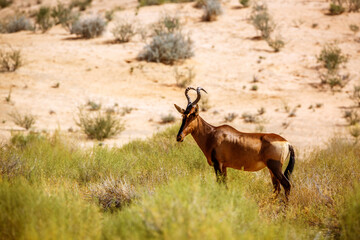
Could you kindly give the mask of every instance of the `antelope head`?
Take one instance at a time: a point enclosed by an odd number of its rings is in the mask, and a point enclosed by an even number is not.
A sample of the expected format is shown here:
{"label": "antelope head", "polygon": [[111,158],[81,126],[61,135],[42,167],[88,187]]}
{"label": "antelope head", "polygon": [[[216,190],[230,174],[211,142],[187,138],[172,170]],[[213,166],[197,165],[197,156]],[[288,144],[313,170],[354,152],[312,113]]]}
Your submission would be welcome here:
{"label": "antelope head", "polygon": [[[203,88],[199,87],[196,89],[192,87],[188,87],[185,91],[185,95],[187,99],[188,103],[186,108],[185,110],[178,106],[178,105],[174,104],[178,112],[182,114],[182,118],[183,117],[181,126],[177,135],[177,140],[178,142],[182,142],[186,136],[194,130],[197,126],[197,121],[193,121],[199,116],[199,108],[197,104],[200,100],[201,96],[201,90],[207,93]],[[192,103],[188,93],[191,89],[197,92],[197,97],[195,101],[193,102]]]}

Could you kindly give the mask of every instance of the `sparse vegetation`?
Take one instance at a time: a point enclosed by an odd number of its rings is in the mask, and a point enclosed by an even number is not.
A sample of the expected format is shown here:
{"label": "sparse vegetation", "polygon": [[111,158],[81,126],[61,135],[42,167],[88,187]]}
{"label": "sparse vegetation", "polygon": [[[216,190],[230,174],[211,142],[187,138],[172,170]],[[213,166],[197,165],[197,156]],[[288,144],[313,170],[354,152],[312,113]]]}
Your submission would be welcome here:
{"label": "sparse vegetation", "polygon": [[106,25],[106,21],[105,23],[104,19],[99,16],[88,16],[88,17],[75,21],[72,25],[70,30],[71,34],[75,34],[84,38],[94,38],[100,36],[104,32]]}
{"label": "sparse vegetation", "polygon": [[266,40],[270,38],[271,34],[275,29],[276,26],[270,14],[269,14],[267,5],[264,3],[257,2],[253,5],[252,12],[252,13],[250,17],[250,20],[254,27],[259,31],[260,31],[261,37]]}
{"label": "sparse vegetation", "polygon": [[113,35],[115,38],[115,40],[121,43],[129,42],[134,35],[136,34],[136,30],[134,26],[131,22],[127,22],[124,20],[115,23],[115,26],[112,30]]}
{"label": "sparse vegetation", "polygon": [[245,6],[245,8],[250,6],[251,1],[249,0],[239,0],[239,2],[244,8]]}
{"label": "sparse vegetation", "polygon": [[222,10],[221,4],[219,0],[205,0],[204,3],[203,9],[204,11],[202,18],[203,21],[215,21],[219,15],[221,15],[223,11]]}
{"label": "sparse vegetation", "polygon": [[338,15],[342,14],[345,10],[345,9],[342,5],[342,4],[331,3],[329,9],[329,14],[332,15]]}
{"label": "sparse vegetation", "polygon": [[184,88],[188,86],[192,83],[196,76],[195,72],[193,67],[186,67],[182,69],[179,69],[176,65],[174,68],[174,74],[176,82],[176,85],[179,87]]}
{"label": "sparse vegetation", "polygon": [[351,96],[350,96],[353,100],[357,106],[360,106],[360,84],[356,84],[358,85],[354,85],[353,91]]}
{"label": "sparse vegetation", "polygon": [[347,2],[348,4],[349,12],[358,12],[360,9],[360,0],[348,0]]}
{"label": "sparse vegetation", "polygon": [[23,60],[21,54],[21,50],[14,49],[10,47],[8,48],[4,48],[0,50],[0,72],[13,72],[17,70],[23,63]]}
{"label": "sparse vegetation", "polygon": [[229,113],[224,117],[224,121],[227,122],[231,122],[237,118],[238,114],[234,113]]}
{"label": "sparse vegetation", "polygon": [[157,24],[154,25],[153,29],[152,39],[150,43],[145,46],[141,52],[137,56],[138,60],[145,60],[151,62],[160,62],[166,64],[172,64],[177,61],[184,59],[190,58],[194,55],[193,50],[193,42],[189,36],[185,36],[181,29],[179,22],[176,18],[165,16],[160,19]]}
{"label": "sparse vegetation", "polygon": [[102,105],[100,102],[96,102],[91,100],[89,100],[86,105],[89,107],[88,110],[93,111],[97,111],[101,109]]}
{"label": "sparse vegetation", "polygon": [[63,28],[64,28],[69,31],[73,23],[79,19],[79,13],[75,12],[73,12],[71,8],[66,7],[63,3],[59,2],[58,1],[57,6],[53,7],[51,11],[51,15],[54,20],[55,24],[61,24]]}
{"label": "sparse vegetation", "polygon": [[118,134],[124,130],[124,125],[122,121],[115,116],[111,114],[107,113],[103,113],[99,111],[95,112],[85,112],[80,107],[78,116],[78,120],[76,123],[89,138],[92,139],[102,140],[106,138],[109,138]]}
{"label": "sparse vegetation", "polygon": [[34,28],[31,22],[27,17],[19,15],[14,15],[14,16],[7,18],[3,24],[2,29],[3,32],[12,33],[13,33],[25,30],[33,30]]}
{"label": "sparse vegetation", "polygon": [[161,118],[161,123],[164,124],[171,123],[175,122],[175,116],[172,114],[170,113],[166,115],[162,115]]}
{"label": "sparse vegetation", "polygon": [[23,115],[18,112],[19,111],[15,111],[9,114],[9,115],[12,119],[15,124],[28,130],[35,124],[36,120],[35,116],[31,114],[27,114]]}
{"label": "sparse vegetation", "polygon": [[275,52],[279,52],[281,48],[283,48],[285,46],[285,42],[283,41],[282,37],[279,36],[274,39],[269,38],[266,40],[269,46],[274,49]]}
{"label": "sparse vegetation", "polygon": [[342,52],[340,48],[334,44],[328,44],[323,47],[323,48],[320,54],[317,58],[318,62],[321,62],[326,69],[330,72],[334,72],[338,69],[340,65],[347,62],[347,58],[346,56],[342,54]]}
{"label": "sparse vegetation", "polygon": [[252,114],[248,112],[244,112],[242,115],[242,119],[243,119],[245,123],[257,123],[258,121],[258,116],[256,114]]}
{"label": "sparse vegetation", "polygon": [[178,3],[191,2],[194,0],[138,0],[139,4],[140,7],[147,6],[156,5],[160,5],[166,3]]}
{"label": "sparse vegetation", "polygon": [[0,0],[0,9],[5,8],[9,6],[13,3],[13,0]]}
{"label": "sparse vegetation", "polygon": [[51,8],[47,6],[43,6],[42,5],[36,14],[35,21],[43,33],[50,29],[53,25],[53,23],[51,17]]}
{"label": "sparse vegetation", "polygon": [[358,113],[355,109],[351,109],[353,110],[347,110],[344,112],[344,116],[343,116],[347,122],[350,126],[357,125],[355,124],[360,123],[360,117]]}
{"label": "sparse vegetation", "polygon": [[72,0],[70,4],[70,8],[78,7],[80,11],[85,11],[88,6],[89,8],[90,4],[91,6],[92,0]]}
{"label": "sparse vegetation", "polygon": [[356,34],[359,30],[359,26],[355,24],[351,24],[350,23],[349,28],[354,34],[355,36]]}

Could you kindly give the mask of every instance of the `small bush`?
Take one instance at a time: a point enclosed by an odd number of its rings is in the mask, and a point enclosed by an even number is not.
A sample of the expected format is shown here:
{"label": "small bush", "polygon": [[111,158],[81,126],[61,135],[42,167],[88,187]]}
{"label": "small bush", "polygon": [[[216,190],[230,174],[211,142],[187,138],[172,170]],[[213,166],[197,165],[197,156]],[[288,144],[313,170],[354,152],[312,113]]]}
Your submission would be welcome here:
{"label": "small bush", "polygon": [[356,35],[356,34],[359,30],[359,26],[355,24],[350,24],[349,27],[350,30],[353,31],[354,35]]}
{"label": "small bush", "polygon": [[53,25],[53,23],[51,17],[51,8],[46,6],[42,6],[38,11],[36,14],[35,21],[36,23],[40,28],[43,33],[50,29]]}
{"label": "small bush", "polygon": [[87,110],[93,111],[97,111],[101,109],[102,105],[100,102],[98,103],[94,101],[89,100],[86,105],[90,108]]}
{"label": "small bush", "polygon": [[14,16],[10,18],[9,18],[4,25],[4,31],[8,33],[12,33],[24,30],[33,30],[34,28],[29,19],[24,16]]}
{"label": "small bush", "polygon": [[0,50],[0,72],[12,72],[19,68],[22,64],[22,62],[21,51],[10,48],[11,49],[8,49]]}
{"label": "small bush", "polygon": [[163,15],[165,16],[161,17],[159,21],[152,26],[153,30],[153,34],[154,36],[159,35],[165,33],[172,33],[178,31],[180,31],[182,26],[181,25],[179,17],[175,16]]}
{"label": "small bush", "polygon": [[90,139],[102,140],[116,135],[124,130],[124,126],[121,120],[108,113],[102,114],[104,113],[98,112],[95,114],[88,113],[84,113],[80,108],[78,118],[80,119],[76,123],[84,132]]}
{"label": "small bush", "polygon": [[223,11],[222,10],[221,4],[219,0],[205,0],[205,4],[203,7],[204,13],[202,17],[202,20],[205,21],[213,21],[217,19],[217,16],[221,15]]}
{"label": "small bush", "polygon": [[129,185],[125,180],[121,180],[115,179],[110,176],[105,179],[104,181],[99,184],[93,184],[89,187],[90,193],[90,197],[96,199],[105,211],[109,211],[113,212],[114,210],[119,209],[130,204],[132,200],[136,198],[135,190],[133,186]]}
{"label": "small bush", "polygon": [[279,52],[281,48],[283,48],[285,46],[285,42],[283,41],[281,37],[278,37],[274,39],[269,38],[266,40],[269,46],[274,49],[275,52]]}
{"label": "small bush", "polygon": [[239,114],[233,113],[229,113],[224,117],[224,121],[227,122],[232,122],[238,115]]}
{"label": "small bush", "polygon": [[70,30],[72,24],[79,19],[79,14],[72,11],[71,8],[64,7],[66,6],[60,2],[58,2],[57,6],[52,8],[51,13],[51,15],[55,22],[55,24],[61,24],[63,28],[67,29],[65,30]]}
{"label": "small bush", "polygon": [[320,54],[317,58],[318,62],[319,62],[323,63],[323,66],[328,69],[329,73],[337,70],[341,64],[347,62],[347,56],[343,55],[340,48],[333,44],[329,44],[324,46]]}
{"label": "small bush", "polygon": [[239,0],[239,3],[244,7],[249,7],[250,5],[250,0]]}
{"label": "small bush", "polygon": [[35,124],[36,120],[35,116],[31,115],[32,114],[21,115],[19,112],[15,111],[9,114],[9,115],[12,119],[15,124],[26,129],[27,130],[29,129]]}
{"label": "small bush", "polygon": [[273,31],[274,31],[276,25],[275,24],[272,19],[272,18],[268,12],[268,9],[266,4],[265,3],[259,4],[261,3],[256,3],[253,7],[251,17],[250,15],[250,20],[255,28],[260,31],[262,39],[268,39]]}
{"label": "small bush", "polygon": [[344,112],[344,116],[343,116],[349,125],[352,126],[358,124],[360,121],[360,117],[357,111],[355,110],[349,110]]}
{"label": "small bush", "polygon": [[167,64],[172,64],[176,61],[189,58],[194,55],[193,50],[193,43],[189,36],[185,36],[180,32],[173,33],[165,33],[154,36],[150,44],[147,44],[144,48],[139,54],[137,58],[140,60],[145,60],[151,62],[161,62]]}
{"label": "small bush", "polygon": [[123,21],[121,22],[117,22],[115,26],[112,30],[113,35],[118,42],[122,43],[129,42],[131,39],[136,33],[136,31],[132,23]]}
{"label": "small bush", "polygon": [[345,10],[343,6],[342,5],[334,4],[336,3],[331,3],[329,9],[329,14],[332,15],[338,15],[342,14]]}
{"label": "small bush", "polygon": [[168,115],[165,115],[161,116],[161,123],[164,124],[171,123],[175,121],[175,119],[174,114],[173,116],[170,112]]}
{"label": "small bush", "polygon": [[156,5],[160,5],[166,3],[178,3],[191,2],[194,0],[138,0],[139,4],[140,7],[147,6]]}
{"label": "small bush", "polygon": [[350,135],[355,138],[355,142],[357,142],[359,137],[360,137],[360,125],[358,124],[354,124],[356,125],[350,126],[349,131]]}
{"label": "small bush", "polygon": [[7,7],[13,3],[13,0],[0,0],[0,10],[2,8],[6,8]]}
{"label": "small bush", "polygon": [[85,11],[87,7],[89,7],[91,4],[92,0],[72,0],[70,4],[70,8],[78,7],[80,11]]}
{"label": "small bush", "polygon": [[72,25],[70,30],[71,34],[75,34],[84,38],[92,38],[100,36],[104,31],[106,26],[106,23],[104,19],[99,16],[93,16],[75,21]]}
{"label": "small bush", "polygon": [[258,122],[258,118],[257,115],[246,112],[242,114],[242,119],[243,119],[245,123],[256,123]]}
{"label": "small bush", "polygon": [[186,67],[182,70],[179,70],[178,67],[174,67],[174,73],[176,81],[176,85],[179,87],[184,88],[190,85],[193,81],[196,75],[193,68],[191,67]]}

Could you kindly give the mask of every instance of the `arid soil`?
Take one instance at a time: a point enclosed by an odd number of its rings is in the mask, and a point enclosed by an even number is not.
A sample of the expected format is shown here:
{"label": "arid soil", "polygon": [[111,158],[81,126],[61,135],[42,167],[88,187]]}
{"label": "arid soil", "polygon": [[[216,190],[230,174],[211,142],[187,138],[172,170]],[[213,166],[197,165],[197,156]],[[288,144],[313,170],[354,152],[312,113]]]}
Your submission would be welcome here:
{"label": "arid soil", "polygon": [[[210,109],[200,114],[206,121],[214,125],[224,124],[226,115],[233,113],[239,115],[229,124],[243,132],[261,131],[277,133],[285,137],[300,151],[304,152],[316,146],[321,146],[334,136],[350,137],[342,112],[355,104],[349,97],[355,84],[359,82],[360,51],[359,32],[356,36],[349,29],[350,24],[360,24],[360,13],[347,13],[337,16],[326,16],[329,1],[273,0],[267,1],[270,12],[278,26],[277,31],[285,40],[286,45],[280,52],[274,53],[264,40],[255,40],[258,33],[248,21],[252,8],[241,8],[237,0],[223,1],[223,14],[214,22],[201,22],[202,10],[193,7],[194,3],[174,4],[136,8],[137,0],[94,0],[92,6],[84,14],[101,14],[120,5],[125,10],[115,12],[115,19],[129,19],[139,27],[147,28],[165,14],[179,16],[184,26],[182,31],[189,34],[194,42],[194,57],[176,65],[179,69],[192,68],[196,76],[191,86],[207,89]],[[89,101],[101,102],[104,109],[118,105],[115,109],[120,113],[123,107],[134,108],[131,112],[122,117],[127,128],[120,134],[103,142],[107,144],[119,146],[134,139],[148,137],[170,125],[161,123],[161,117],[172,113],[180,121],[180,116],[174,107],[174,103],[185,107],[186,101],[183,89],[176,86],[174,66],[135,60],[146,43],[137,35],[130,43],[113,44],[112,30],[115,20],[108,24],[105,34],[101,37],[89,40],[76,38],[60,26],[54,27],[46,33],[26,31],[9,34],[0,34],[0,47],[20,48],[25,64],[13,73],[0,73],[0,141],[5,142],[14,130],[24,131],[14,124],[9,114],[16,110],[22,114],[31,113],[37,117],[33,130],[51,132],[58,130],[88,146],[94,143],[83,134],[75,123],[79,107]],[[321,64],[316,60],[324,44],[337,42],[343,53],[348,55],[348,62],[341,68],[341,72],[350,74],[350,81],[339,91],[331,91],[329,87],[320,85]],[[15,1],[12,7],[0,10],[1,18],[14,12],[35,10],[40,6],[34,1]],[[242,117],[243,113],[256,114],[262,106],[265,110],[258,123],[245,123]],[[4,101],[12,87],[11,102]],[[56,1],[44,1],[43,4],[55,5]],[[252,90],[253,85],[258,87],[257,91]],[[253,83],[255,77],[259,82]],[[59,87],[53,88],[57,83]]]}

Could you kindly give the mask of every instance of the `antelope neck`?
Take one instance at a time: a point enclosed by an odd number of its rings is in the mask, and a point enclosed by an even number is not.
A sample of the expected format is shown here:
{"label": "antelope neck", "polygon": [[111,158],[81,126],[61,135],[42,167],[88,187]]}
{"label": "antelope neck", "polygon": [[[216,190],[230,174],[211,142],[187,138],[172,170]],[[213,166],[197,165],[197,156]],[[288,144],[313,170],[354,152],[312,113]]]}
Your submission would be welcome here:
{"label": "antelope neck", "polygon": [[198,116],[196,120],[197,122],[197,126],[191,133],[191,134],[198,145],[205,155],[207,155],[207,148],[208,138],[214,130],[214,126],[211,125],[204,120],[199,116]]}

